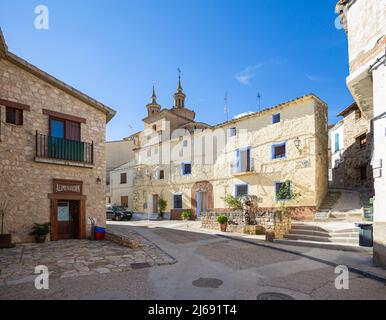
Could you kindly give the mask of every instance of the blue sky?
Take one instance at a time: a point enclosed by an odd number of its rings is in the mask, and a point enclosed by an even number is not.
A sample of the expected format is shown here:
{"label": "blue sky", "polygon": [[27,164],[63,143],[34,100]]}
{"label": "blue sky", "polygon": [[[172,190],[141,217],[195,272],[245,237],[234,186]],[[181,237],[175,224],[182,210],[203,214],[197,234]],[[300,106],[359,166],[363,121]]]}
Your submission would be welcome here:
{"label": "blue sky", "polygon": [[[10,50],[40,68],[102,102],[118,111],[117,115],[108,125],[107,140],[117,140],[143,129],[142,119],[147,115],[145,106],[150,100],[152,84],[155,83],[159,103],[164,107],[172,107],[177,84],[177,68],[181,68],[184,91],[187,95],[187,106],[195,110],[197,114],[197,120],[213,124],[224,121],[224,95],[228,92],[231,117],[244,112],[257,111],[258,105],[256,97],[258,92],[262,93],[261,108],[269,107],[287,100],[312,92],[328,103],[330,110],[330,123],[336,122],[339,111],[351,103],[352,98],[345,84],[348,68],[347,40],[343,31],[336,29],[334,7],[337,0],[213,0],[209,1],[199,0],[65,0],[0,0],[0,23]],[[50,20],[50,30],[38,30],[34,28],[35,6],[43,4],[49,8]]]}

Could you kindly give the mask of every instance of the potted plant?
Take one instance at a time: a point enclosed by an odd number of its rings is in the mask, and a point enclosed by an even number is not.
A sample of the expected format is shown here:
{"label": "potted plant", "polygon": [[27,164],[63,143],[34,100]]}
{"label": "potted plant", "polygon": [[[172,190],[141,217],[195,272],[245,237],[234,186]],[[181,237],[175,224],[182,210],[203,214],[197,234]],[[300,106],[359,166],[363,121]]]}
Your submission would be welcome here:
{"label": "potted plant", "polygon": [[167,201],[162,198],[160,198],[158,202],[159,212],[159,218],[162,219],[163,219],[164,214],[167,207]]}
{"label": "potted plant", "polygon": [[0,248],[11,248],[15,246],[12,243],[12,235],[10,234],[4,234],[4,222],[5,216],[11,209],[11,205],[10,201],[8,197],[5,193],[2,193],[0,199],[0,207],[1,225],[0,244]]}
{"label": "potted plant", "polygon": [[227,230],[228,223],[229,221],[228,217],[224,215],[220,215],[219,217],[218,215],[217,221],[220,225],[220,229],[222,232],[226,232]]}
{"label": "potted plant", "polygon": [[50,223],[39,224],[35,223],[32,229],[34,230],[30,233],[30,235],[35,236],[36,243],[44,243],[46,240],[46,236],[49,234],[50,230]]}
{"label": "potted plant", "polygon": [[191,219],[192,217],[192,212],[188,210],[186,210],[182,212],[181,217],[184,221],[187,221]]}

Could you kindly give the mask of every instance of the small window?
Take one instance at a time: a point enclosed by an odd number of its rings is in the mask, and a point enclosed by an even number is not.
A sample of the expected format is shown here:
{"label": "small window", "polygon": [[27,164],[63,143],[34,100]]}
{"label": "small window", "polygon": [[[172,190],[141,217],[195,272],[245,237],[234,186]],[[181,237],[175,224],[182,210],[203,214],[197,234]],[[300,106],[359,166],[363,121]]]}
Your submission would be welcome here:
{"label": "small window", "polygon": [[182,195],[180,194],[178,195],[173,195],[173,208],[176,209],[183,209],[183,202]]}
{"label": "small window", "polygon": [[188,142],[189,141],[185,140],[183,142],[183,147],[188,147]]}
{"label": "small window", "polygon": [[244,185],[236,185],[235,188],[235,197],[239,197],[237,198],[248,195],[248,185],[246,184]]}
{"label": "small window", "polygon": [[279,201],[290,200],[292,196],[291,186],[291,182],[289,181],[285,182],[276,182],[275,185],[275,190],[276,200]]}
{"label": "small window", "polygon": [[19,125],[23,125],[23,110],[21,109],[14,108],[10,107],[6,107],[6,122],[10,124]]}
{"label": "small window", "polygon": [[278,114],[274,114],[272,117],[272,120],[273,124],[280,123],[281,119],[281,115],[279,112]]}
{"label": "small window", "polygon": [[361,168],[360,166],[359,172],[360,170],[360,175],[361,181],[363,181],[367,180],[367,166],[362,166]]}
{"label": "small window", "polygon": [[164,180],[165,177],[164,170],[160,170],[159,173],[159,180]]}
{"label": "small window", "polygon": [[272,160],[275,159],[279,159],[286,158],[286,143],[282,143],[282,144],[273,145],[272,148]]}
{"label": "small window", "polygon": [[357,138],[356,139],[356,140],[358,144],[361,148],[365,147],[367,143],[367,135],[366,133],[362,135]]}
{"label": "small window", "polygon": [[120,184],[127,184],[127,173],[121,173],[120,178]]}
{"label": "small window", "polygon": [[190,175],[192,172],[192,164],[190,163],[183,163],[182,166],[182,175]]}
{"label": "small window", "polygon": [[152,129],[153,127],[153,131],[157,131],[157,125],[153,125]]}
{"label": "small window", "polygon": [[336,133],[335,136],[335,152],[338,152],[340,149],[340,137],[339,133]]}
{"label": "small window", "polygon": [[233,127],[235,128],[231,128],[230,127],[229,132],[230,137],[234,137],[237,136],[237,128]]}

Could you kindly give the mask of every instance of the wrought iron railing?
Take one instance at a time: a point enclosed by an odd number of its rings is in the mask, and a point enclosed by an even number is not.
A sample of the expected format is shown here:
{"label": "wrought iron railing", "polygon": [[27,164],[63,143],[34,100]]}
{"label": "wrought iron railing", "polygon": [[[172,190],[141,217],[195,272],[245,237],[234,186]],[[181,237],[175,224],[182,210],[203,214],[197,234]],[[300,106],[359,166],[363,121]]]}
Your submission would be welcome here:
{"label": "wrought iron railing", "polygon": [[94,164],[94,142],[90,143],[59,138],[54,137],[41,134],[36,131],[36,155],[38,158],[42,158],[62,160],[77,162],[88,164]]}

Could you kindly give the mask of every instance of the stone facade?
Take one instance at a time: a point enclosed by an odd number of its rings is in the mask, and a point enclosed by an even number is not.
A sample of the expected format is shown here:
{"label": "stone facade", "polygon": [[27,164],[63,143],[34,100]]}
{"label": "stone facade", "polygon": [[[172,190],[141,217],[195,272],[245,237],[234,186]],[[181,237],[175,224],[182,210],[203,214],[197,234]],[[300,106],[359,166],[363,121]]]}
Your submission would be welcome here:
{"label": "stone facade", "polygon": [[[373,190],[374,181],[372,171],[371,161],[373,146],[373,140],[370,121],[363,116],[355,102],[339,115],[345,117],[339,123],[331,128],[329,132],[330,138],[331,159],[330,157],[331,166],[330,183],[331,187],[340,188]],[[339,143],[335,142],[338,137]]]}
{"label": "stone facade", "polygon": [[[53,179],[83,181],[83,194],[78,197],[85,200],[83,228],[90,217],[95,218],[99,226],[105,226],[105,178],[106,174],[105,143],[106,122],[114,116],[115,112],[72,88],[57,80],[10,53],[6,51],[0,58],[0,181],[0,194],[4,197],[11,199],[12,207],[5,219],[5,233],[12,234],[14,243],[33,241],[29,234],[34,223],[43,223],[50,222],[52,216],[49,195],[53,193]],[[85,163],[47,159],[37,159],[36,149],[37,141],[37,133],[49,136],[50,132],[48,110],[60,117],[74,117],[74,119],[83,119],[81,125],[81,141],[93,143],[93,163]],[[6,107],[14,103],[27,106],[23,113],[23,125],[17,125],[6,123]]]}
{"label": "stone facade", "polygon": [[[291,181],[293,188],[300,192],[301,198],[288,202],[288,207],[301,218],[311,219],[323,200],[328,188],[328,150],[327,105],[314,95],[307,95],[262,111],[214,126],[209,126],[194,120],[194,114],[187,112],[183,117],[179,117],[184,108],[163,109],[156,107],[157,103],[153,98],[148,117],[144,120],[145,130],[129,138],[135,142],[135,160],[111,172],[111,189],[112,203],[119,205],[123,195],[129,198],[129,210],[141,213],[153,214],[158,207],[154,203],[158,197],[166,200],[168,204],[167,211],[172,213],[172,218],[178,218],[182,210],[192,210],[195,217],[199,217],[199,207],[204,211],[219,212],[226,208],[224,197],[228,194],[236,195],[236,189],[240,186],[246,186],[248,194],[257,196],[261,208],[272,209],[277,207],[275,186],[277,182]],[[285,144],[285,155],[277,159],[272,158],[274,145]],[[182,195],[182,208],[174,208],[175,196]],[[191,163],[191,172],[184,174],[182,168],[185,163]],[[126,173],[128,180],[121,184],[120,177],[121,173]],[[240,156],[241,151],[248,159],[248,169],[241,167],[246,165],[246,160]],[[273,123],[273,116],[280,113],[280,121]],[[205,190],[200,190],[201,183],[205,183]],[[198,193],[202,199],[198,206]],[[244,150],[249,150],[247,156]]]}

